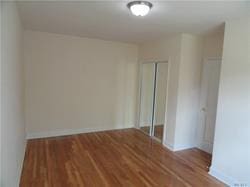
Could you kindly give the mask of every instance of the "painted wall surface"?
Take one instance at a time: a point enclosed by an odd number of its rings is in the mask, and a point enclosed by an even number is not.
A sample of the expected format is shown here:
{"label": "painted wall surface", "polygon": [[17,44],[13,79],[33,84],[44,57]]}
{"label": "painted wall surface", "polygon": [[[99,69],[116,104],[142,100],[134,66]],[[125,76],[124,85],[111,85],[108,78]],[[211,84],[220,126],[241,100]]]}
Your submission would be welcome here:
{"label": "painted wall surface", "polygon": [[0,187],[15,187],[19,186],[19,180],[21,172],[25,149],[26,142],[25,139],[24,114],[24,83],[21,45],[22,41],[22,29],[20,22],[17,8],[14,2],[1,2],[1,180]]}
{"label": "painted wall surface", "polygon": [[200,86],[200,75],[203,52],[203,39],[200,37],[188,34],[179,34],[159,41],[150,42],[140,45],[139,50],[139,56],[140,62],[151,61],[169,61],[169,82],[167,96],[167,112],[164,144],[172,150],[177,150],[185,148],[193,147],[195,143],[195,133],[197,125],[198,115],[198,109]]}
{"label": "painted wall surface", "polygon": [[66,134],[70,133],[121,128],[126,128],[134,126],[136,122],[136,111],[138,75],[137,50],[137,46],[129,44],[92,39],[40,32],[30,31],[25,31],[24,35],[26,87],[25,99],[26,125],[28,136],[42,136],[50,134]]}
{"label": "painted wall surface", "polygon": [[203,37],[187,34],[182,34],[181,51],[181,56],[179,73],[178,94],[177,108],[176,121],[176,125],[174,149],[176,150],[188,148],[196,146],[196,131],[198,123],[199,107],[200,85],[200,78],[202,62],[203,50]]}
{"label": "painted wall surface", "polygon": [[203,55],[203,58],[222,58],[223,44],[224,36],[224,32],[220,33],[218,33],[209,35],[204,37]]}
{"label": "painted wall surface", "polygon": [[157,61],[168,61],[169,74],[167,100],[167,110],[168,110],[166,118],[166,124],[165,133],[166,137],[163,143],[168,146],[173,146],[174,144],[176,117],[177,100],[179,73],[180,56],[181,44],[181,35],[175,35],[170,37],[157,41],[148,42],[140,45],[139,48],[139,58],[140,62]]}
{"label": "painted wall surface", "polygon": [[226,22],[223,55],[220,80],[218,103],[216,124],[214,144],[212,164],[210,169],[210,173],[229,184],[241,186],[250,186],[250,175],[249,171],[250,165],[250,149],[249,147],[250,137],[250,71],[250,18]]}

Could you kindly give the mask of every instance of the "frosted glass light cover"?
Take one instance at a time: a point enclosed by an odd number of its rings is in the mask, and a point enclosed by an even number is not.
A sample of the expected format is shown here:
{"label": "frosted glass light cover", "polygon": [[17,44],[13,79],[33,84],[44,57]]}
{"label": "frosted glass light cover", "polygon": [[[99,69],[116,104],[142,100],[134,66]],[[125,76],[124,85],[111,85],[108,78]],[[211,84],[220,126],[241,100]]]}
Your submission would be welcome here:
{"label": "frosted glass light cover", "polygon": [[144,16],[148,14],[150,10],[150,7],[148,5],[142,4],[135,4],[131,6],[130,9],[132,13],[136,16]]}

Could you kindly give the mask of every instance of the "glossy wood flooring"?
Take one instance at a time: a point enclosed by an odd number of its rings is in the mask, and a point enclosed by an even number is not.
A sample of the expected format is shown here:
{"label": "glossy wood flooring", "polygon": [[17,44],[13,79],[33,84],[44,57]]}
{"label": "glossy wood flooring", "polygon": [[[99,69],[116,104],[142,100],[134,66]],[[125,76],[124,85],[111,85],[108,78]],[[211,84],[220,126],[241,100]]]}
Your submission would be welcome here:
{"label": "glossy wood flooring", "polygon": [[223,186],[222,183],[207,174],[206,167],[210,162],[211,157],[207,154],[197,149],[192,149],[173,153],[154,140],[153,140],[138,130],[134,129],[109,131],[52,138],[29,140],[27,147],[23,169],[20,185],[22,187],[64,187],[79,186],[100,187],[111,186],[118,187],[123,186],[127,187],[154,186],[171,186],[178,187],[187,186],[208,187]]}

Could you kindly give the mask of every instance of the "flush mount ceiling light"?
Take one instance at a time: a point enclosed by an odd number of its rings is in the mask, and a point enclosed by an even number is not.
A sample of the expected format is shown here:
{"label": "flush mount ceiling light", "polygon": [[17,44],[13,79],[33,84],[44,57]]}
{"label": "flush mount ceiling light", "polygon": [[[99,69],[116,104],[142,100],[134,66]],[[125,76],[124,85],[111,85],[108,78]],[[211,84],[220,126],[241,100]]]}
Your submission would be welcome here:
{"label": "flush mount ceiling light", "polygon": [[153,5],[152,4],[152,3],[145,1],[133,1],[129,3],[128,2],[127,6],[135,16],[144,16],[148,14]]}

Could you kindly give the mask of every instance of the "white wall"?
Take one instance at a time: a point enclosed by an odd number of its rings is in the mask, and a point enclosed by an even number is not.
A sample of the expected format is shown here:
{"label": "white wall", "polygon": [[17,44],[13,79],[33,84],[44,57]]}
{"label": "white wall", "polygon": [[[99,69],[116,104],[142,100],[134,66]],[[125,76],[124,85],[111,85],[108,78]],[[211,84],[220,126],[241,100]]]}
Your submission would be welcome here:
{"label": "white wall", "polygon": [[229,184],[246,185],[250,186],[250,149],[249,145],[250,139],[250,65],[250,19],[244,19],[240,20],[230,21],[226,22],[224,44],[219,91],[216,126],[214,144],[212,164],[210,169],[210,173]]}
{"label": "white wall", "polygon": [[203,50],[203,37],[187,34],[182,34],[181,51],[181,56],[179,73],[178,96],[177,106],[176,123],[175,138],[174,145],[174,149],[177,150],[193,147],[196,145],[196,131],[198,124],[199,107],[200,85],[200,78],[202,62]]}
{"label": "white wall", "polygon": [[176,120],[177,95],[178,91],[179,68],[180,60],[181,39],[181,35],[173,35],[161,40],[148,42],[140,45],[139,48],[139,62],[156,61],[168,61],[169,74],[168,87],[167,110],[168,110],[166,118],[166,132],[163,132],[166,136],[163,143],[168,146],[172,146],[174,143],[174,136]]}
{"label": "white wall", "polygon": [[207,58],[205,59],[212,58],[222,58],[223,44],[224,36],[224,32],[220,32],[220,33],[211,34],[204,37],[203,55],[203,58]]}
{"label": "white wall", "polygon": [[167,97],[167,110],[165,134],[164,145],[173,150],[176,150],[193,147],[195,144],[195,135],[198,117],[198,109],[200,86],[200,75],[203,52],[203,38],[188,34],[178,34],[158,41],[148,42],[139,46],[139,56],[140,62],[151,61],[169,61],[169,81]]}
{"label": "white wall", "polygon": [[24,116],[24,96],[23,71],[23,67],[21,51],[22,29],[19,18],[17,9],[14,3],[1,2],[1,182],[0,187],[15,187],[19,186],[19,179],[21,172],[26,143],[25,139]]}
{"label": "white wall", "polygon": [[29,137],[47,136],[108,129],[125,128],[134,126],[136,121],[137,83],[137,73],[138,69],[137,56],[137,46],[129,44],[107,41],[40,32],[30,31],[25,31],[24,38],[25,57],[26,91],[25,95],[26,101],[26,105],[25,109],[26,115],[26,128]]}

